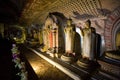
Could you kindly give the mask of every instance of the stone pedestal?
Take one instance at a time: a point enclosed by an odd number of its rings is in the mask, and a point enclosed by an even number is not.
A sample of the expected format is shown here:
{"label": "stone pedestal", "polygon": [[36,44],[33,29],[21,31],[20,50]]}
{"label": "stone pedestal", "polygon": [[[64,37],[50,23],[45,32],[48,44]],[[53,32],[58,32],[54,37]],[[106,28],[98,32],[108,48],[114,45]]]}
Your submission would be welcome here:
{"label": "stone pedestal", "polygon": [[98,60],[98,61],[101,66],[101,70],[108,75],[112,77],[115,77],[120,79],[120,61],[118,60],[113,59],[108,57],[104,58],[100,59],[102,60]]}
{"label": "stone pedestal", "polygon": [[117,51],[106,51],[105,53],[105,57],[107,57],[118,60],[120,61],[120,50],[115,50]]}
{"label": "stone pedestal", "polygon": [[75,61],[75,56],[71,54],[72,55],[70,55],[65,54],[61,56],[61,58],[63,61],[70,62],[70,63],[74,61]]}
{"label": "stone pedestal", "polygon": [[88,69],[92,69],[93,70],[94,68],[94,71],[96,67],[97,68],[100,66],[97,61],[93,61],[83,58],[85,59],[82,58],[77,61],[77,65],[83,68]]}

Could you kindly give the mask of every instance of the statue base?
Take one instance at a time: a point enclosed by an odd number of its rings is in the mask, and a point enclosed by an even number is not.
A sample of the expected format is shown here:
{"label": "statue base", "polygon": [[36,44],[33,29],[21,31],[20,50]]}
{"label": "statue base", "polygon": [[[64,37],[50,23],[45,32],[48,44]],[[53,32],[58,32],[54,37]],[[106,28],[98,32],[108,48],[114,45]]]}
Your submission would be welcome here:
{"label": "statue base", "polygon": [[48,48],[47,46],[43,45],[40,47],[40,51],[42,52],[46,52]]}
{"label": "statue base", "polygon": [[118,60],[120,60],[120,51],[118,50],[114,51],[106,51],[105,56],[108,57]]}
{"label": "statue base", "polygon": [[97,61],[93,61],[85,58],[85,59],[82,58],[77,61],[77,65],[83,68],[89,69],[96,68],[100,66]]}
{"label": "statue base", "polygon": [[75,58],[74,57],[71,53],[71,55],[65,54],[64,53],[61,57],[61,60],[68,62],[73,62]]}
{"label": "statue base", "polygon": [[49,48],[47,52],[46,53],[52,57],[55,57],[53,58],[57,57],[58,59],[58,53],[55,52],[57,51],[53,48]]}

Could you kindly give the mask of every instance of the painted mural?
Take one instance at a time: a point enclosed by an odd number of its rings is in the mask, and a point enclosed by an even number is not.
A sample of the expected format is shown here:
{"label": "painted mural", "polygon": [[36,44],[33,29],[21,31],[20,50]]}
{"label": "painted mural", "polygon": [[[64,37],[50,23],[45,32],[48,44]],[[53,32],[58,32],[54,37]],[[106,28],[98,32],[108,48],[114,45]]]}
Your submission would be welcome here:
{"label": "painted mural", "polygon": [[117,32],[118,29],[119,31],[120,27],[120,7],[117,7],[108,17],[106,23],[104,31],[104,33],[106,48],[108,50],[116,50],[115,39]]}

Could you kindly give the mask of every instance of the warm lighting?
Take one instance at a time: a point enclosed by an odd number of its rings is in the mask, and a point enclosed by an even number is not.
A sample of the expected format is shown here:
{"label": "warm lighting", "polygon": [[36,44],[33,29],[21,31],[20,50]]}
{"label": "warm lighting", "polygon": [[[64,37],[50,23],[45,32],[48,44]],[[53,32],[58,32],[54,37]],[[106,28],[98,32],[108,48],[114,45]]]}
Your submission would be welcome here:
{"label": "warm lighting", "polygon": [[33,66],[33,70],[36,71],[34,72],[38,74],[40,69],[36,64],[31,65]]}
{"label": "warm lighting", "polygon": [[[41,60],[41,63],[35,62],[36,61],[32,62],[31,61],[31,65],[33,69],[37,75],[44,75],[44,74],[48,69],[48,67],[45,67],[44,62],[43,64]],[[39,64],[39,65],[38,66],[38,64]]]}
{"label": "warm lighting", "polygon": [[16,37],[14,37],[14,40],[16,40]]}
{"label": "warm lighting", "polygon": [[[60,70],[67,75],[75,80],[81,80],[79,76],[73,72],[70,72],[72,71],[63,66],[52,60],[41,54],[33,49],[29,48],[30,49],[34,52],[39,56],[50,63],[51,64]],[[33,62],[32,66],[34,69],[35,70],[36,68],[36,72],[37,70],[40,75],[44,75],[45,72],[48,72],[46,71],[50,69],[48,68],[43,65],[44,66],[40,65],[42,66],[38,68],[34,66],[39,66],[36,64],[40,64],[44,61],[40,61],[40,63],[37,63]],[[48,63],[47,65],[49,65]],[[44,64],[45,64],[45,63],[44,62]]]}

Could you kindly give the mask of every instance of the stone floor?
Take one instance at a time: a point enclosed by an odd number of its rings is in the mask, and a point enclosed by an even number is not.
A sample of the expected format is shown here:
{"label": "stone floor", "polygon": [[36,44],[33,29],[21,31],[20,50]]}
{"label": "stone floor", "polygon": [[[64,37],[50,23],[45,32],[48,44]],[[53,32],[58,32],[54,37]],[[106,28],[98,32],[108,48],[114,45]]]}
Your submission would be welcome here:
{"label": "stone floor", "polygon": [[23,53],[25,58],[26,56],[26,58],[35,72],[37,74],[38,80],[74,80],[72,79],[68,76],[59,70],[54,66],[49,63],[41,58],[39,56],[28,49],[27,48],[23,48],[25,49],[22,49],[22,55]]}

